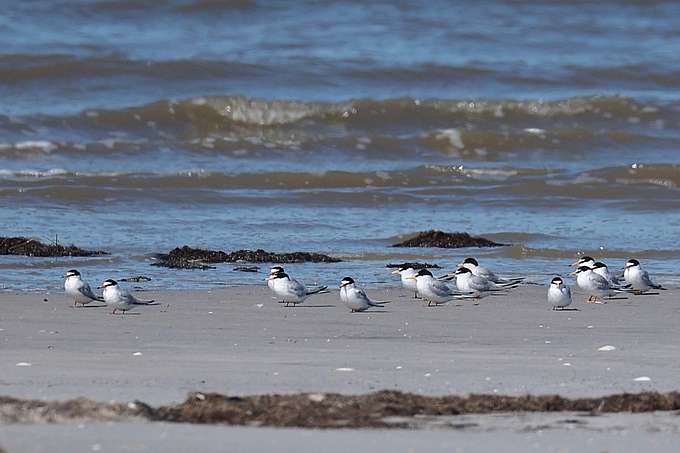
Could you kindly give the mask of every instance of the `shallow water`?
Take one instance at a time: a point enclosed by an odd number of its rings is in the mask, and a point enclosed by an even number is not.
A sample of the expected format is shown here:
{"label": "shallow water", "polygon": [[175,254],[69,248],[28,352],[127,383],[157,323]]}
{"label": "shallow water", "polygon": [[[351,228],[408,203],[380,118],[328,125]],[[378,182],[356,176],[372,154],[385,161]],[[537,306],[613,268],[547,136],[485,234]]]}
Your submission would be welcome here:
{"label": "shallow water", "polygon": [[[170,270],[150,266],[152,256],[183,245],[228,251],[259,248],[280,253],[302,250],[330,254],[346,260],[339,264],[290,265],[291,273],[302,279],[336,286],[346,274],[367,285],[399,285],[384,265],[409,260],[434,262],[447,269],[472,254],[501,274],[529,275],[532,281],[546,283],[553,274],[564,275],[579,253],[590,253],[616,269],[636,256],[658,281],[674,285],[680,259],[679,228],[680,138],[680,34],[676,25],[680,5],[670,2],[610,2],[604,3],[491,1],[472,6],[452,6],[444,2],[312,2],[242,1],[78,2],[66,0],[10,5],[0,27],[5,52],[0,57],[0,181],[0,234],[25,236],[111,252],[111,256],[81,259],[0,257],[4,290],[58,291],[64,271],[76,266],[91,283],[143,274],[154,278],[148,288],[207,288],[225,285],[260,284],[268,265],[258,274],[237,273],[227,263],[209,271]],[[430,229],[471,232],[513,246],[479,250],[394,249],[389,246],[409,234]]]}

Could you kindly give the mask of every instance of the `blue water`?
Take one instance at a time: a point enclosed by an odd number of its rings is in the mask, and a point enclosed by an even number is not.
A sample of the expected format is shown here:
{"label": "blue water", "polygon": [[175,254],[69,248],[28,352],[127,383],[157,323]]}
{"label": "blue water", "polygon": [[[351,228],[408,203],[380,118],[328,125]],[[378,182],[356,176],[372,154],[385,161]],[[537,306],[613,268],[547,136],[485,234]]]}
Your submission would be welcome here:
{"label": "blue water", "polygon": [[[312,281],[334,284],[348,272],[367,284],[396,285],[384,264],[415,259],[451,266],[472,253],[500,272],[527,274],[542,283],[580,253],[596,254],[614,269],[635,255],[666,282],[675,282],[680,255],[677,243],[680,121],[680,5],[673,2],[557,2],[485,1],[463,6],[446,2],[210,1],[63,1],[20,2],[6,5],[0,28],[3,49],[0,58],[0,235],[31,237],[109,251],[110,257],[73,260],[0,256],[6,290],[57,290],[63,270],[76,266],[92,280],[149,274],[156,288],[202,288],[233,284],[260,284],[263,275],[233,273],[231,264],[201,273],[150,267],[151,256],[185,245],[228,251],[262,248],[280,253],[304,250],[336,255],[346,260],[340,265],[299,265],[295,270]],[[388,247],[402,236],[430,229],[466,231],[514,244],[511,248],[471,251],[399,250]]]}

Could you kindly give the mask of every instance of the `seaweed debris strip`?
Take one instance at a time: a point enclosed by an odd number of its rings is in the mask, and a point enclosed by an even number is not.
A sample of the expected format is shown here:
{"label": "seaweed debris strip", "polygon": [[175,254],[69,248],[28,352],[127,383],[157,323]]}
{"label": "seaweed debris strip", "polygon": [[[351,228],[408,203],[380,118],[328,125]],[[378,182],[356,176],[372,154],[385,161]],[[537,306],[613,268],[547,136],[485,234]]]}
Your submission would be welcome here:
{"label": "seaweed debris strip", "polygon": [[175,248],[167,254],[156,254],[157,261],[151,265],[171,268],[192,269],[206,269],[213,268],[212,264],[244,262],[251,263],[291,263],[314,262],[340,262],[341,260],[324,254],[305,252],[299,252],[278,254],[260,249],[254,251],[248,250],[240,250],[230,253],[222,251],[206,250],[186,246]]}

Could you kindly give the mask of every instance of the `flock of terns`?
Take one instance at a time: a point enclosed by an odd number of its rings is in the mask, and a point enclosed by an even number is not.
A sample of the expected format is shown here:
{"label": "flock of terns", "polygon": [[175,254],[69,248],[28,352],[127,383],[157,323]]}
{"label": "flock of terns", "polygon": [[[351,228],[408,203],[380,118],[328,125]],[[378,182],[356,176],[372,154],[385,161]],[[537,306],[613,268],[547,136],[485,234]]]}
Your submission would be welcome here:
{"label": "flock of terns", "polygon": [[[491,294],[501,294],[525,281],[525,277],[509,278],[499,277],[472,258],[466,258],[454,271],[436,278],[428,269],[417,270],[407,263],[391,273],[400,275],[404,288],[413,292],[415,296],[427,301],[427,306],[437,306],[455,299],[479,299]],[[577,286],[589,294],[588,303],[602,303],[603,299],[621,293],[641,294],[651,289],[664,290],[663,286],[655,284],[636,259],[629,259],[623,268],[623,277],[618,277],[610,272],[605,264],[586,255],[570,265],[578,268],[568,275],[576,277]],[[103,289],[103,295],[98,297],[76,269],[71,269],[62,277],[66,279],[64,285],[66,294],[74,300],[73,308],[96,301],[103,302],[112,309],[111,314],[119,310],[124,313],[138,306],[159,305],[152,300],[141,300],[119,286],[115,280],[108,279],[98,288]],[[286,306],[300,304],[312,295],[329,292],[326,286],[308,287],[288,275],[281,266],[273,266],[266,280],[269,287]],[[340,298],[352,312],[362,312],[372,307],[382,307],[390,301],[373,301],[355,282],[351,277],[345,277],[340,284]],[[554,277],[548,289],[547,299],[554,310],[565,310],[572,302],[571,290],[560,277]],[[454,280],[455,288],[450,282]]]}
{"label": "flock of terns", "polygon": [[[519,285],[525,278],[501,278],[481,265],[473,258],[466,258],[454,271],[436,278],[428,269],[417,270],[407,263],[392,273],[400,275],[403,286],[414,293],[414,297],[418,297],[427,302],[427,306],[435,306],[444,304],[454,299],[479,299],[490,294],[501,294]],[[609,271],[606,265],[586,255],[571,265],[578,268],[568,275],[576,275],[577,286],[589,294],[588,303],[601,303],[603,299],[619,293],[628,293],[641,294],[651,289],[664,290],[662,286],[655,284],[636,259],[628,260],[623,268],[622,281]],[[310,296],[327,291],[327,286],[309,288],[287,275],[282,267],[274,266],[266,279],[270,288],[286,305],[302,303]],[[358,288],[351,277],[345,277],[340,284],[340,299],[354,312],[361,312],[373,307],[382,307],[390,301],[376,301],[369,298],[363,290]],[[554,277],[548,289],[547,298],[554,310],[565,310],[572,302],[571,290],[560,277]],[[455,279],[455,287],[451,287],[446,283]]]}

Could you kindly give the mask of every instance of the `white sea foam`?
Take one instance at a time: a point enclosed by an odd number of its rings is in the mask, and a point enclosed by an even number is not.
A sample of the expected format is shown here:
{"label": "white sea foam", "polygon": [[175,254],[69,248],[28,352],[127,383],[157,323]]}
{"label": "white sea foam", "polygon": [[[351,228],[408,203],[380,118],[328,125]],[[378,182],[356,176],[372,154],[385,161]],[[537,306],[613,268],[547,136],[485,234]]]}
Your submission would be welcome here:
{"label": "white sea foam", "polygon": [[445,129],[438,132],[434,137],[438,140],[448,140],[450,145],[458,150],[461,150],[465,148],[462,138],[462,132],[458,129],[452,128],[450,129]]}
{"label": "white sea foam", "polygon": [[14,148],[18,150],[39,150],[46,153],[49,153],[57,149],[59,147],[51,141],[43,140],[38,140],[36,141],[30,141],[18,142],[14,144]]}

